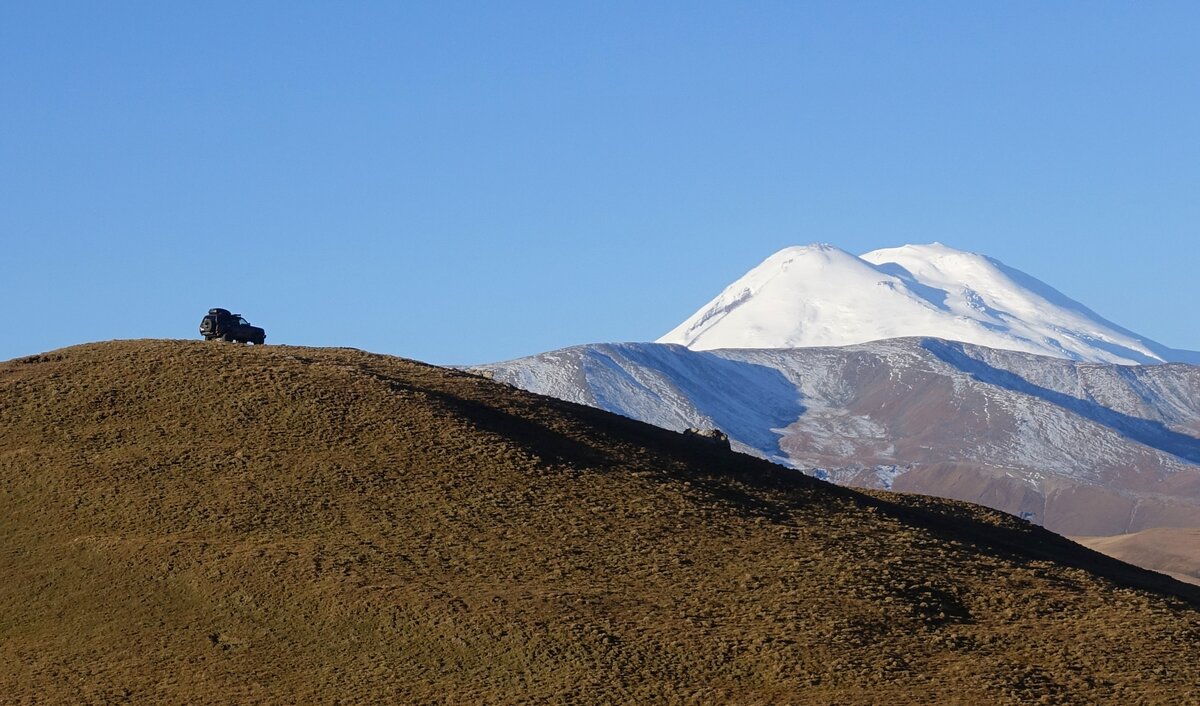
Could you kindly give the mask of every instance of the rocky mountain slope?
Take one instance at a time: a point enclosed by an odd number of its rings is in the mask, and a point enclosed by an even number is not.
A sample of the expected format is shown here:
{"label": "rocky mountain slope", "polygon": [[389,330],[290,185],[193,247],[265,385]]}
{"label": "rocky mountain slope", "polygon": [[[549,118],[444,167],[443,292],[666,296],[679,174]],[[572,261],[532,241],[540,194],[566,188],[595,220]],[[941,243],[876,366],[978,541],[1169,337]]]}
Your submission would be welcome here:
{"label": "rocky mountain slope", "polygon": [[694,351],[680,346],[655,344],[600,344],[576,347],[480,368],[497,379],[524,389],[604,409],[670,429],[717,427],[729,434],[737,448],[844,484],[926,493],[980,503],[1021,516],[1065,534],[1109,535],[1155,527],[1200,527],[1200,367],[1188,365],[1124,366],[1085,363],[926,338],[913,338],[834,348]]}
{"label": "rocky mountain slope", "polygon": [[1111,560],[1033,525],[981,507],[918,496],[856,492],[600,410],[529,394],[469,374],[352,350],[237,346],[223,343],[138,341],[87,345],[0,364],[0,692],[13,703],[809,703],[1182,703],[1200,681],[1200,596],[1193,587]]}
{"label": "rocky mountain slope", "polygon": [[877,250],[858,257],[828,244],[793,247],[777,252],[731,285],[658,342],[680,344],[696,350],[841,346],[899,337],[924,336],[1084,361],[1126,364],[1174,361],[1200,363],[1199,352],[1175,350],[1113,324],[1039,280],[988,257],[935,243]]}

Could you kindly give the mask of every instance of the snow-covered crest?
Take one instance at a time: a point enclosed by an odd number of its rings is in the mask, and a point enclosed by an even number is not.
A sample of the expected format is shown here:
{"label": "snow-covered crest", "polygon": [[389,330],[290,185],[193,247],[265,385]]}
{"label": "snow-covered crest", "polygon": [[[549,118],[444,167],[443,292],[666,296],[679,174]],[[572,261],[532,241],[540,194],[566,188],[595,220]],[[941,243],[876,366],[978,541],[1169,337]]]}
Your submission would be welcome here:
{"label": "snow-covered crest", "polygon": [[681,344],[698,351],[728,348],[781,348],[849,345],[897,337],[927,336],[1083,361],[1128,364],[1158,363],[1171,361],[1200,363],[1200,353],[1173,350],[1108,321],[1039,280],[988,257],[935,243],[877,250],[859,257],[830,245],[809,245],[782,249],[745,275],[657,342]]}

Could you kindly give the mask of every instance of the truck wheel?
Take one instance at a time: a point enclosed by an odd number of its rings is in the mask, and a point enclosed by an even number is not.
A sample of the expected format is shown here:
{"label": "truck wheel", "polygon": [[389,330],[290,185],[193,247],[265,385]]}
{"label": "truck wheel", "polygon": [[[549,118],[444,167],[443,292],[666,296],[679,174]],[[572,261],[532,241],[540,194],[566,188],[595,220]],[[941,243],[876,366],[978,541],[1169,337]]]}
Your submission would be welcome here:
{"label": "truck wheel", "polygon": [[235,340],[233,334],[226,333],[222,338],[223,341],[228,342],[232,342]]}

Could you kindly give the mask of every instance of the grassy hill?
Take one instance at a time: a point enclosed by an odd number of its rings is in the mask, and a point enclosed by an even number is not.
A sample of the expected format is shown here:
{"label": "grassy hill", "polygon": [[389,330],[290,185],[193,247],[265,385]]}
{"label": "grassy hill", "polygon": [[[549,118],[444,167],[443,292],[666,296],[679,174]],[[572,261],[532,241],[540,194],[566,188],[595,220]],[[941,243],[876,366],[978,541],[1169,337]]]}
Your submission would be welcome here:
{"label": "grassy hill", "polygon": [[0,700],[18,703],[529,703],[1159,703],[1185,703],[1200,679],[1200,589],[1123,564],[996,511],[927,497],[853,492],[625,418],[519,391],[466,373],[354,350],[168,341],[130,341],[86,345],[0,364]]}

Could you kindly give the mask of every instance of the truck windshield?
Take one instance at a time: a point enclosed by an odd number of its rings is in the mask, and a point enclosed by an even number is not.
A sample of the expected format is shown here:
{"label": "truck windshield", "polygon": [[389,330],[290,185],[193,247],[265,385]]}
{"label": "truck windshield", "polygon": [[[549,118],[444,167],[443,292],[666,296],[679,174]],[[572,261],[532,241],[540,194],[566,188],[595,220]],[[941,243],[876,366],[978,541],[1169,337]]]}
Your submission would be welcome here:
{"label": "truck windshield", "polygon": [[251,325],[245,318],[239,317],[237,321],[239,325],[242,325],[247,326]]}

